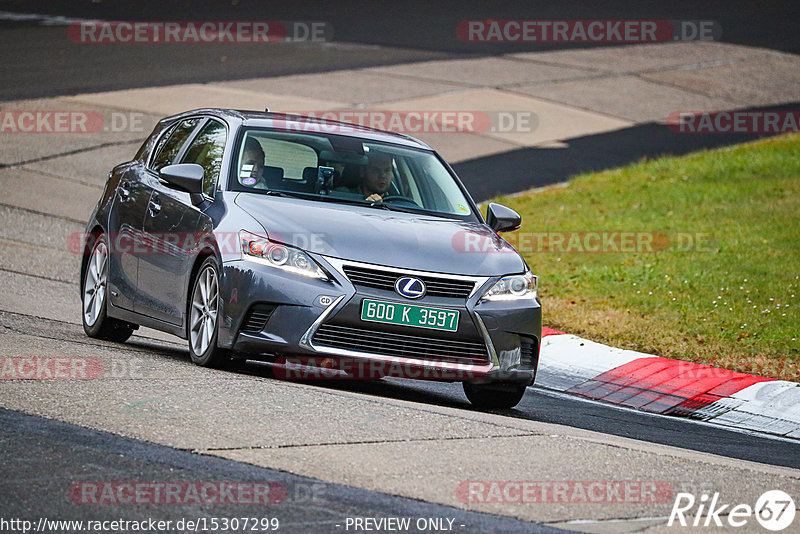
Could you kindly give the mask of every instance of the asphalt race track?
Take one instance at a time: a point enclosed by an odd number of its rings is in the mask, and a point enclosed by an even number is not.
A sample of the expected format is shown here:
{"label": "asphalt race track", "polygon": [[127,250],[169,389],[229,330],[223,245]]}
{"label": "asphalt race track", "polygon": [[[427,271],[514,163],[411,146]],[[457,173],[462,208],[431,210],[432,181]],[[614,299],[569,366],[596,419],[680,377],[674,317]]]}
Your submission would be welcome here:
{"label": "asphalt race track", "polygon": [[[270,515],[280,521],[280,531],[298,533],[333,530],[342,525],[344,517],[397,515],[415,517],[452,519],[460,532],[485,532],[496,531],[550,533],[561,530],[500,516],[476,513],[321,481],[222,459],[150,444],[55,421],[2,410],[2,458],[4,465],[14,464],[20,458],[42,458],[43,462],[31,461],[9,473],[0,484],[4,495],[15,495],[3,508],[4,516],[25,517],[32,510],[40,510],[42,495],[59,495],[64,487],[80,481],[76,467],[91,465],[92,478],[113,478],[124,472],[133,472],[143,480],[229,480],[279,483],[286,489],[286,501]],[[154,505],[145,513],[154,519],[178,521],[183,518],[239,516],[260,517],[264,515],[263,505],[222,506],[165,507]],[[87,517],[80,509],[80,505],[65,499],[56,499],[47,509],[48,517]],[[99,517],[125,517],[129,512],[124,504],[111,505]],[[43,471],[58,474],[41,478]]]}
{"label": "asphalt race track", "polygon": [[[2,401],[10,410],[2,410],[3,494],[20,496],[4,504],[3,516],[70,519],[141,518],[179,519],[204,514],[209,517],[264,514],[265,509],[242,504],[209,506],[108,505],[90,506],[65,498],[73,484],[106,481],[266,481],[284,485],[288,499],[267,509],[270,516],[279,517],[282,529],[302,533],[313,526],[331,532],[347,517],[366,516],[442,517],[457,518],[460,532],[547,532],[542,525],[394,496],[421,491],[404,447],[419,447],[434,457],[418,461],[423,469],[437,469],[438,462],[453,462],[449,452],[456,443],[480,448],[509,439],[553,440],[558,449],[554,458],[548,446],[528,450],[557,463],[546,468],[531,462],[535,472],[574,473],[562,479],[606,480],[601,464],[610,462],[628,478],[633,469],[641,480],[668,480],[676,488],[713,490],[742,476],[740,469],[755,470],[759,484],[776,483],[799,467],[800,444],[620,409],[531,388],[517,409],[493,413],[476,412],[467,404],[459,385],[397,380],[294,383],[275,381],[264,366],[252,362],[235,371],[210,371],[192,366],[183,347],[140,335],[122,346],[87,339],[79,325],[22,314],[0,314],[5,347],[29,347],[30,354],[79,354],[99,357],[115,377],[47,384],[37,380],[3,388]],[[439,501],[452,501],[453,487],[434,484]],[[376,486],[399,484],[394,491],[378,492],[363,489],[374,476]],[[349,459],[356,450],[373,474],[365,473]],[[410,480],[381,480],[383,472],[395,473],[398,469]],[[329,480],[339,468],[346,474],[339,485]],[[576,451],[563,466],[561,447]],[[278,471],[247,464],[275,463]],[[639,465],[642,455],[656,465]],[[569,528],[563,520],[543,521]],[[20,412],[39,413],[50,418],[27,416]],[[232,462],[224,457],[240,458],[249,463]]]}
{"label": "asphalt race track", "polygon": [[[766,490],[779,489],[800,496],[800,442],[641,413],[532,387],[515,410],[478,412],[468,404],[460,385],[399,380],[294,382],[275,380],[263,365],[248,363],[230,372],[193,367],[183,341],[143,328],[125,345],[89,339],[81,330],[77,279],[79,256],[64,251],[71,234],[83,231],[84,212],[99,198],[106,170],[137,150],[141,135],[93,136],[85,141],[4,139],[0,155],[0,357],[92,358],[102,363],[104,373],[93,380],[0,380],[0,528],[10,518],[68,520],[234,518],[279,518],[281,532],[354,532],[353,518],[426,518],[432,521],[410,532],[554,532],[560,529],[587,532],[674,532],[665,526],[676,492],[719,494],[724,503],[754,503]],[[483,3],[432,4],[427,11],[368,3],[307,3],[303,5],[233,2],[237,10],[211,2],[167,2],[131,7],[122,2],[52,2],[0,0],[0,11],[108,19],[157,20],[215,19],[327,20],[336,30],[334,43],[278,45],[267,50],[223,45],[210,57],[194,46],[165,47],[157,56],[145,45],[91,49],[63,41],[64,27],[0,17],[0,101],[119,89],[272,76],[510,52],[509,47],[470,48],[445,31],[462,19],[532,17],[532,3],[506,4],[493,10]],[[662,137],[664,129],[647,124],[571,140],[568,150],[524,149],[461,162],[455,165],[478,200],[492,194],[478,178],[491,170],[511,178],[500,187],[503,193],[561,181],[575,172],[612,166],[668,151],[676,154],[753,139],[753,135]],[[656,14],[643,3],[625,13],[627,18],[710,19],[721,21],[727,42],[799,53],[796,25],[798,5],[676,2]],[[460,488],[469,481],[628,482],[668,485],[670,494],[653,502],[634,498],[597,502],[552,498],[545,502],[469,501]],[[191,484],[208,482],[269,483],[285,493],[280,502],[166,503],[158,499],[93,505],[79,494],[84,485],[156,482]],[[619,10],[591,11],[584,2],[537,4],[539,18],[619,18]]]}
{"label": "asphalt race track", "polygon": [[743,0],[720,2],[675,1],[664,5],[636,2],[613,2],[598,6],[577,1],[532,3],[520,1],[487,4],[482,1],[429,3],[423,11],[392,2],[323,2],[283,3],[248,0],[229,2],[175,0],[153,3],[134,3],[119,1],[87,2],[27,0],[6,0],[0,3],[0,10],[109,20],[265,20],[328,21],[334,27],[334,42],[342,44],[293,47],[290,53],[282,46],[265,51],[260,47],[216,47],[212,56],[197,54],[197,48],[163,45],[155,56],[146,45],[127,44],[123,55],[114,47],[100,49],[62,41],[59,26],[42,26],[36,21],[0,21],[2,49],[7,51],[1,64],[4,79],[14,81],[0,88],[1,99],[57,95],[122,88],[281,75],[451,57],[455,55],[480,55],[561,48],[563,43],[486,43],[479,47],[459,41],[452,30],[460,20],[519,18],[558,19],[665,19],[714,20],[723,27],[723,41],[791,52],[800,52],[800,38],[790,21],[797,21],[800,9],[795,2],[773,2],[757,4]]}

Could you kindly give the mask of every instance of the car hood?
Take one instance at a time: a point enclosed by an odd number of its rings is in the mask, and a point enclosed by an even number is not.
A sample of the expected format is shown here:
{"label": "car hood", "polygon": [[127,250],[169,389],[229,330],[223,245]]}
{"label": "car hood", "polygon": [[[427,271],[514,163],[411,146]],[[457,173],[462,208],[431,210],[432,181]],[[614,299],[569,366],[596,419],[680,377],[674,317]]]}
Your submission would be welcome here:
{"label": "car hood", "polygon": [[523,272],[525,264],[514,248],[483,224],[346,204],[266,196],[243,193],[236,196],[235,203],[263,226],[270,239],[299,247],[310,252],[342,259],[416,270],[468,275],[491,276]]}

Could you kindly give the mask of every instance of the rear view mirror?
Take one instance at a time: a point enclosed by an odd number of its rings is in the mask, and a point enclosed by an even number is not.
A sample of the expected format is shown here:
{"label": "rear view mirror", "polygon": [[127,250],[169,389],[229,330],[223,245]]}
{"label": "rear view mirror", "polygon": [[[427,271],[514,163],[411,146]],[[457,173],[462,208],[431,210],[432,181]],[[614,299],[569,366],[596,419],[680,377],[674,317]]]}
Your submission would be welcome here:
{"label": "rear view mirror", "polygon": [[334,167],[322,166],[318,166],[317,177],[315,187],[315,193],[322,195],[327,195],[333,187],[335,171]]}
{"label": "rear view mirror", "polygon": [[489,226],[498,233],[501,232],[517,230],[521,225],[522,220],[520,214],[508,207],[495,203],[489,203],[487,210],[486,222]]}

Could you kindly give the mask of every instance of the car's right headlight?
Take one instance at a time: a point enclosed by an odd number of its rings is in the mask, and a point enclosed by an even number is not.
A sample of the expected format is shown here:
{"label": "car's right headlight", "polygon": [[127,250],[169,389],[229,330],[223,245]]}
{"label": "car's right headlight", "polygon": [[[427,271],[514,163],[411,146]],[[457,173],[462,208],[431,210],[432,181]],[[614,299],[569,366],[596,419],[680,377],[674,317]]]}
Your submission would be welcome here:
{"label": "car's right headlight", "polygon": [[329,280],[328,276],[312,258],[302,250],[241,230],[239,235],[243,258],[300,275],[323,280]]}
{"label": "car's right headlight", "polygon": [[523,274],[506,276],[497,281],[491,288],[484,293],[480,300],[499,301],[503,301],[525,299],[535,299],[537,296],[538,278],[529,271]]}

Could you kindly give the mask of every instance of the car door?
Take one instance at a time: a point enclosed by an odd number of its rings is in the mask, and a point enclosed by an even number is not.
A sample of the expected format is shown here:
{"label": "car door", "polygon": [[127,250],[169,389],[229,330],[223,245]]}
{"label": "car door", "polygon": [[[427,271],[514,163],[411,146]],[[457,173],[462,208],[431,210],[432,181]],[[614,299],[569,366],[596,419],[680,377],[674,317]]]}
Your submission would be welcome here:
{"label": "car door", "polygon": [[132,306],[135,312],[142,312],[142,303],[150,298],[146,288],[142,286],[142,278],[139,272],[142,262],[150,259],[158,250],[151,236],[145,234],[144,228],[146,216],[154,189],[158,182],[158,171],[163,167],[177,162],[180,155],[202,120],[196,117],[183,120],[175,124],[166,131],[154,149],[149,159],[138,170],[139,185],[142,191],[139,202],[143,201],[141,208],[140,226],[137,235],[135,253],[137,264],[137,281],[135,301]]}
{"label": "car door", "polygon": [[153,150],[148,161],[136,161],[116,167],[112,172],[120,174],[113,205],[110,211],[108,232],[109,244],[111,250],[109,270],[109,299],[114,306],[137,311],[136,301],[140,300],[139,275],[140,257],[148,252],[147,238],[143,235],[144,221],[152,191],[151,168],[159,168],[172,162],[190,135],[199,124],[199,118],[182,121],[166,129]]}
{"label": "car door", "polygon": [[[140,259],[139,282],[143,297],[139,311],[157,319],[176,325],[182,324],[190,273],[197,251],[198,231],[202,213],[200,208],[192,203],[189,193],[178,190],[156,178],[144,221],[144,233],[153,240],[156,252]],[[204,167],[203,194],[207,201],[213,201],[214,194],[223,156],[227,134],[226,126],[218,120],[207,118],[199,124],[192,138],[178,156],[178,163],[196,163]]]}
{"label": "car door", "polygon": [[137,253],[141,247],[141,233],[143,229],[144,218],[150,196],[150,190],[142,180],[140,165],[135,164],[125,167],[118,167],[112,172],[120,174],[108,223],[108,231],[109,249],[113,252],[109,255],[108,284],[109,302],[116,307],[133,310],[137,292],[138,276],[138,258]]}

